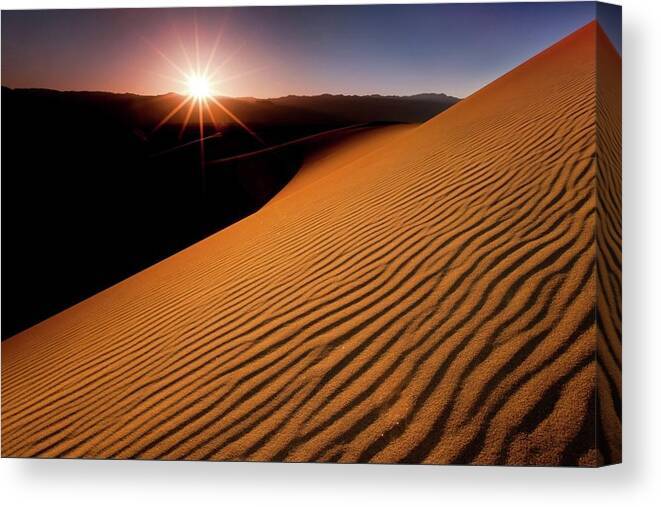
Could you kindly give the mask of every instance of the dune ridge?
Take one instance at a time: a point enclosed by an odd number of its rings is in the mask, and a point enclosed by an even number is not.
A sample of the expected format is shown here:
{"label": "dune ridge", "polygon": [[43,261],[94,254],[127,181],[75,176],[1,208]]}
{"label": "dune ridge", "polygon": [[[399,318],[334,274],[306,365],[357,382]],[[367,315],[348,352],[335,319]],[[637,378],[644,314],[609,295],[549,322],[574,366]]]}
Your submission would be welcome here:
{"label": "dune ridge", "polygon": [[[7,456],[298,461],[579,465],[592,466],[620,461],[620,232],[618,95],[596,86],[596,68],[618,81],[620,60],[594,21],[424,124],[363,151],[352,143],[323,158],[322,178],[315,177],[315,159],[301,169],[303,185],[219,233],[2,343],[2,455]],[[597,114],[605,127],[597,133]]]}

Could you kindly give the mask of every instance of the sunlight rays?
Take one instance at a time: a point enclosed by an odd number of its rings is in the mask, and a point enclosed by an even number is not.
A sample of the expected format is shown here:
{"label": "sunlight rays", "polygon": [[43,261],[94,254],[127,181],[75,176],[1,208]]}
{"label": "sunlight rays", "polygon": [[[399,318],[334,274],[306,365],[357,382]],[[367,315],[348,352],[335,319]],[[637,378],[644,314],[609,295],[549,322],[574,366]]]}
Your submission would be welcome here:
{"label": "sunlight rays", "polygon": [[[182,100],[153,128],[151,135],[155,133],[184,109],[185,113],[177,138],[181,141],[187,128],[192,122],[196,122],[199,138],[193,141],[199,143],[199,151],[202,181],[204,185],[205,155],[204,141],[219,134],[220,123],[213,109],[218,108],[220,113],[225,115],[263,146],[265,142],[224,104],[215,97],[219,95],[219,87],[224,83],[259,71],[264,68],[253,69],[221,79],[220,74],[224,66],[238,54],[244,44],[240,45],[227,54],[223,61],[218,65],[213,64],[219,49],[222,37],[222,27],[219,31],[204,61],[201,56],[201,47],[197,21],[194,19],[193,35],[194,53],[191,57],[185,46],[179,33],[175,30],[175,37],[183,58],[183,67],[144,37],[143,40],[176,72],[175,76],[158,75],[181,86]],[[205,130],[209,120],[213,126],[215,135],[205,137]],[[171,150],[191,144],[187,142]]]}
{"label": "sunlight rays", "polygon": [[170,111],[157,125],[152,131],[152,134],[156,132],[159,129],[173,117],[186,103],[192,99],[192,96],[187,97]]}

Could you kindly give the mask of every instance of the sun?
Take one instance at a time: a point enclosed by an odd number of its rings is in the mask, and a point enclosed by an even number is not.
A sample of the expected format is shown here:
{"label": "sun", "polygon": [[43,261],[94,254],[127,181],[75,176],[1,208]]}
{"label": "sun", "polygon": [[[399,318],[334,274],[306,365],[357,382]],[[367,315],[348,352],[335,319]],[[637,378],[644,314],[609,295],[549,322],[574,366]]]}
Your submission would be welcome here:
{"label": "sun", "polygon": [[[201,61],[197,26],[195,25],[194,35],[195,49],[194,58],[190,57],[180,38],[179,42],[183,55],[185,65],[178,64],[162,51],[152,44],[146,38],[142,39],[178,73],[176,77],[162,76],[181,85],[178,92],[183,97],[160,121],[152,130],[150,136],[154,134],[181,111],[183,118],[178,137],[180,142],[189,124],[197,123],[199,136],[195,142],[199,144],[200,158],[200,167],[203,183],[206,162],[205,153],[205,140],[216,137],[221,130],[223,115],[237,124],[260,144],[265,145],[264,141],[227,107],[221,95],[219,86],[228,81],[239,78],[259,69],[253,69],[237,75],[219,77],[221,70],[238,51],[240,46],[226,56],[220,65],[212,67],[220,40],[219,32],[205,62]],[[215,133],[207,138],[205,130],[209,130],[208,121],[212,123]],[[191,144],[187,142],[168,150],[182,148]],[[216,117],[221,114],[221,121]]]}
{"label": "sun", "polygon": [[188,76],[186,83],[188,87],[188,95],[196,99],[205,99],[211,96],[211,85],[208,80],[203,76],[199,76],[195,74]]}

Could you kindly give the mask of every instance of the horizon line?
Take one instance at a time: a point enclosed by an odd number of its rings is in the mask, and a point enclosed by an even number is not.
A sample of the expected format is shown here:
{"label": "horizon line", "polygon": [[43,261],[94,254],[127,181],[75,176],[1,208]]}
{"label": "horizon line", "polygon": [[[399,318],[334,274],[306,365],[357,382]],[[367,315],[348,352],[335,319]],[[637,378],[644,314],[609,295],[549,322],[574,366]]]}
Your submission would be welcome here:
{"label": "horizon line", "polygon": [[[446,97],[452,99],[462,100],[465,97],[460,97],[448,94],[444,92],[424,91],[422,92],[400,94],[385,94],[376,92],[372,93],[348,93],[340,92],[336,93],[330,92],[323,92],[311,94],[305,94],[291,93],[285,95],[262,97],[247,95],[241,96],[217,94],[209,95],[218,98],[241,99],[269,100],[273,100],[292,97],[305,98],[309,98],[326,96],[343,97],[370,97],[393,98],[405,98],[426,95],[433,95]],[[128,91],[115,91],[95,89],[88,90],[84,89],[61,89],[37,86],[13,87],[2,84],[1,87],[14,91],[47,91],[61,93],[93,93],[119,95],[131,95],[140,97],[151,98],[164,97],[170,95],[174,95],[182,97],[188,96],[188,94],[179,92],[172,91],[154,94],[146,94]]]}

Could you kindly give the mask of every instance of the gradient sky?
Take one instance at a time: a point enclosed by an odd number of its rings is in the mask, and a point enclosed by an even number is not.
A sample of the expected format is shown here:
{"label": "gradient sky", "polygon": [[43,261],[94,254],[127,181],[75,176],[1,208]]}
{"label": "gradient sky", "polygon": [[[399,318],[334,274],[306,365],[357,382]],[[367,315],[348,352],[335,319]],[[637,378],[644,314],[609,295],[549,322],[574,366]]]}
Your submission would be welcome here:
{"label": "gradient sky", "polygon": [[[223,34],[211,66],[215,68],[233,54],[218,75],[230,79],[219,86],[216,93],[231,96],[275,97],[290,94],[344,93],[349,94],[409,94],[438,91],[463,98],[596,17],[594,2],[463,4],[285,7],[2,11],[2,84],[11,87],[39,87],[66,90],[96,90],[150,94],[185,91],[185,86],[171,78],[180,78],[177,71],[158,53],[157,48],[182,68],[187,62],[178,40],[179,36],[191,60],[195,61],[195,25],[198,33],[200,60],[204,63],[219,32]],[[599,10],[600,20],[614,43],[621,52],[620,8]]]}

